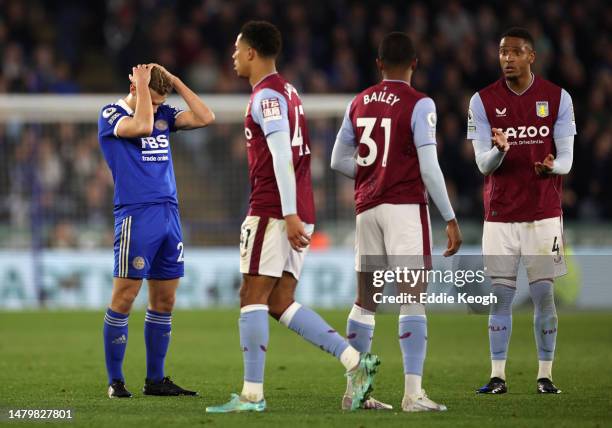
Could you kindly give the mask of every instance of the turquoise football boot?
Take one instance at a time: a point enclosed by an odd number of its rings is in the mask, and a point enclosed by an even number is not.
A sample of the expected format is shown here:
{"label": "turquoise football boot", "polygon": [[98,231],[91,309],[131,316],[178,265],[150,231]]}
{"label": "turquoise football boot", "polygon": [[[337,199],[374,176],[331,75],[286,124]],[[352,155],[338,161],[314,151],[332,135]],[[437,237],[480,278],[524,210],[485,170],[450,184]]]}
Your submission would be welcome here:
{"label": "turquoise football boot", "polygon": [[359,365],[353,370],[346,373],[346,376],[349,377],[353,387],[352,396],[351,410],[355,410],[361,408],[369,396],[373,389],[373,382],[379,366],[380,362],[379,358],[375,355],[368,353],[361,353],[360,358]]}
{"label": "turquoise football boot", "polygon": [[219,406],[215,406],[207,407],[206,410],[207,413],[221,413],[244,412],[260,412],[264,411],[266,407],[266,403],[265,399],[258,402],[241,401],[239,394],[232,393],[230,401],[226,403]]}

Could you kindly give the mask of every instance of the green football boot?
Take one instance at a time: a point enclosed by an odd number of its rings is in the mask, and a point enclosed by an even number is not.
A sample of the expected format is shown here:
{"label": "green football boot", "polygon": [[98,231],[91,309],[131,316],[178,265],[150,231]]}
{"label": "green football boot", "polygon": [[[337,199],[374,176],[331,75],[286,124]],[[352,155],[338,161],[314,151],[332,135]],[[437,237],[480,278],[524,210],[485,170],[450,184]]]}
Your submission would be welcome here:
{"label": "green football boot", "polygon": [[260,412],[264,411],[266,407],[266,403],[265,398],[258,402],[243,401],[238,394],[232,393],[230,401],[226,403],[219,406],[215,406],[207,407],[206,410],[207,413],[221,413],[244,412]]}
{"label": "green football boot", "polygon": [[358,366],[354,369],[346,373],[346,376],[349,377],[353,387],[352,396],[352,401],[350,410],[355,410],[361,408],[369,396],[373,389],[373,383],[380,361],[377,356],[369,353],[362,353],[360,356],[360,360]]}

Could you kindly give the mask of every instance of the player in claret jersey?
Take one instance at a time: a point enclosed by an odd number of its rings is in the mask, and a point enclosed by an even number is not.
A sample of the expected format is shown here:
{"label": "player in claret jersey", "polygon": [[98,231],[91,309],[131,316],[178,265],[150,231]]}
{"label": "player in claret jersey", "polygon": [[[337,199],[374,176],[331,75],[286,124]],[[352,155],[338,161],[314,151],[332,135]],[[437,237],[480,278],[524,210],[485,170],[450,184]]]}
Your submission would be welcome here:
{"label": "player in claret jersey", "polygon": [[[438,164],[436,148],[436,109],[432,99],[411,87],[410,81],[417,62],[415,50],[409,37],[405,33],[394,32],[385,36],[379,47],[377,63],[384,80],[357,95],[348,107],[332,153],[332,168],[355,180],[356,222],[356,267],[358,283],[358,295],[347,321],[347,336],[351,344],[361,352],[368,352],[371,346],[377,305],[373,298],[371,263],[366,258],[379,256],[402,256],[400,262],[409,269],[426,269],[431,267],[431,244],[428,205],[428,192],[447,223],[448,247],[444,255],[449,256],[457,252],[461,243],[461,234],[447,194],[443,175]],[[404,363],[405,387],[402,410],[410,412],[447,410],[445,406],[431,401],[420,386],[426,350],[427,328],[424,303],[417,301],[400,306],[399,327],[399,340]],[[371,398],[365,405],[369,408],[391,408]],[[416,288],[404,290],[418,297],[427,284],[418,284]],[[352,386],[349,380],[342,407],[346,406]],[[386,263],[394,264],[390,258]]]}
{"label": "player in claret jersey", "polygon": [[479,170],[485,175],[483,249],[485,263],[498,303],[492,306],[489,319],[489,334],[492,369],[490,382],[477,392],[497,394],[506,392],[505,364],[512,326],[511,308],[516,288],[516,277],[521,256],[527,272],[530,293],[534,304],[534,329],[539,361],[536,390],[541,393],[560,393],[552,382],[552,368],[557,332],[557,317],[553,294],[553,279],[566,273],[563,244],[562,215],[562,176],[570,171],[573,155],[573,141],[576,130],[571,97],[565,90],[531,72],[531,66],[536,58],[533,39],[526,29],[512,28],[501,37],[499,57],[504,77],[473,95],[469,106],[467,138],[472,140]]}
{"label": "player in claret jersey", "polygon": [[301,100],[295,88],[277,73],[275,62],[281,48],[281,35],[276,27],[264,21],[250,21],[243,26],[235,44],[234,65],[238,76],[247,78],[253,89],[246,111],[245,132],[251,187],[249,212],[242,226],[240,248],[240,270],[244,277],[240,293],[240,308],[239,330],[244,362],[244,381],[241,395],[233,394],[231,400],[223,405],[207,408],[207,412],[216,413],[262,411],[266,408],[263,391],[263,379],[268,340],[268,313],[281,323],[322,349],[332,354],[342,362],[355,386],[352,398],[356,409],[367,398],[379,363],[378,357],[367,353],[361,354],[350,345],[316,313],[294,301],[294,294],[314,227],[315,215],[310,170],[310,142]]}
{"label": "player in claret jersey", "polygon": [[[126,388],[122,368],[128,337],[128,315],[142,284],[143,277],[147,279],[149,290],[149,303],[145,318],[145,337],[147,374],[143,391],[145,395],[177,396],[175,395],[197,395],[176,385],[164,373],[164,363],[171,332],[171,314],[179,281],[183,274],[183,246],[175,180],[170,147],[170,133],[182,129],[191,129],[206,126],[214,120],[214,113],[179,79],[157,64],[135,66],[130,77],[130,94],[114,103],[102,108],[98,123],[99,142],[115,182],[114,197],[115,230],[113,291],[110,305],[105,316],[103,334],[110,398],[126,398],[132,395]],[[189,110],[180,110],[164,103],[172,89],[176,90],[187,103]]]}

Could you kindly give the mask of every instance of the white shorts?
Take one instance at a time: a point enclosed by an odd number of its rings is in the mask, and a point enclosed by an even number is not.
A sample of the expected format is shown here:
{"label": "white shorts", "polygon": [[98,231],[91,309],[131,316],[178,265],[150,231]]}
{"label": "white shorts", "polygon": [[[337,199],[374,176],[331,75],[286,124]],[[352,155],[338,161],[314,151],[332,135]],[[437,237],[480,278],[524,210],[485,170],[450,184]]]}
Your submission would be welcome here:
{"label": "white shorts", "polygon": [[564,275],[567,271],[564,253],[562,217],[555,217],[529,222],[516,222],[512,223],[494,222],[484,222],[483,235],[483,250],[485,267],[488,277],[516,277],[521,257],[526,270],[529,282],[558,277]]}
{"label": "white shorts", "polygon": [[[432,245],[430,219],[427,205],[411,204],[382,204],[356,215],[355,266],[357,272],[369,271],[371,266],[380,266],[377,260],[384,259],[385,267],[391,267],[397,264],[412,269],[431,268],[431,255]],[[369,256],[366,264],[364,256]]]}
{"label": "white shorts", "polygon": [[[287,238],[286,223],[284,219],[279,219],[255,216],[247,216],[241,227],[240,248],[240,273],[254,275],[263,275],[280,278],[284,270],[290,273],[299,280],[305,256],[308,251],[309,247],[305,248],[300,252],[295,251],[291,246]],[[307,235],[311,236],[314,230],[314,224],[303,224]]]}

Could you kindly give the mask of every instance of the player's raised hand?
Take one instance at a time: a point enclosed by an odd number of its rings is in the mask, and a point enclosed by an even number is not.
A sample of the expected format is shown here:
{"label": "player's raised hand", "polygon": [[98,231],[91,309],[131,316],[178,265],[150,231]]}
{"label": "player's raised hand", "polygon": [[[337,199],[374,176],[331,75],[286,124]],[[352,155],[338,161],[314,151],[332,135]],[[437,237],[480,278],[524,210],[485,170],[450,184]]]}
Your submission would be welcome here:
{"label": "player's raised hand", "polygon": [[536,174],[540,176],[545,175],[552,173],[555,158],[552,154],[548,154],[542,162],[534,162],[534,166]]}
{"label": "player's raised hand", "polygon": [[137,87],[142,86],[148,86],[150,81],[151,75],[151,71],[152,67],[147,64],[140,64],[132,68],[132,72],[129,76],[130,81]]}
{"label": "player's raised hand", "polygon": [[446,257],[454,255],[459,249],[462,243],[462,235],[458,223],[456,219],[451,219],[447,224],[446,230],[448,238],[448,242],[446,251],[442,254]]}
{"label": "player's raised hand", "polygon": [[302,248],[306,248],[310,243],[310,237],[306,233],[302,222],[298,215],[294,214],[284,217],[286,222],[287,234],[288,239],[292,248],[300,253]]}
{"label": "player's raised hand", "polygon": [[168,77],[171,82],[173,87],[174,87],[176,76],[171,73],[164,67],[163,66],[156,63],[149,63],[151,64],[147,64],[152,68],[155,67],[159,68],[162,72],[163,73]]}
{"label": "player's raised hand", "polygon": [[510,146],[508,142],[505,134],[502,129],[498,128],[492,128],[493,135],[492,140],[493,145],[501,152],[506,152],[509,150]]}

